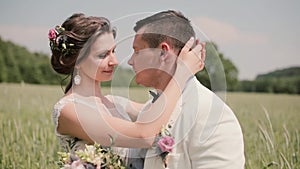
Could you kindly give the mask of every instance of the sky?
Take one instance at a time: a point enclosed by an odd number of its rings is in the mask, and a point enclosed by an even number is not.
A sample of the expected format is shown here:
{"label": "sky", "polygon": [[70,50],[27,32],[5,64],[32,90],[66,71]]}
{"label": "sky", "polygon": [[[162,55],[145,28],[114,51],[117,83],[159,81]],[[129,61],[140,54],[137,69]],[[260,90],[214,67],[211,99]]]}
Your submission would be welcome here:
{"label": "sky", "polygon": [[249,1],[233,0],[211,0],[207,1],[197,0],[160,0],[142,1],[132,0],[127,2],[123,1],[110,0],[105,1],[95,0],[53,0],[49,1],[19,0],[0,0],[0,37],[4,40],[8,40],[25,47],[32,52],[42,52],[50,55],[49,44],[47,36],[49,29],[61,24],[65,19],[73,14],[79,12],[94,16],[103,16],[111,20],[112,24],[117,27],[117,56],[121,65],[125,65],[128,58],[132,52],[132,42],[134,33],[132,29],[135,22],[145,17],[164,10],[172,9],[181,11],[186,17],[190,19],[194,27],[198,29],[200,40],[212,41],[217,44],[219,52],[223,53],[224,57],[230,59],[239,70],[239,80],[253,80],[257,75],[293,66],[300,66],[299,52],[300,38],[300,1],[294,0],[253,0]]}

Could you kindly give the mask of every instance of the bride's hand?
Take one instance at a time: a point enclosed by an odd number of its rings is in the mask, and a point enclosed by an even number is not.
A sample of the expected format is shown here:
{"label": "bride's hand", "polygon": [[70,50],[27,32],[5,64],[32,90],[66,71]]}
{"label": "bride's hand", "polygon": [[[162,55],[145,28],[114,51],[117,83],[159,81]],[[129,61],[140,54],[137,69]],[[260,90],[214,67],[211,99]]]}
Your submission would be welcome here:
{"label": "bride's hand", "polygon": [[200,71],[204,68],[204,62],[206,54],[205,47],[205,43],[201,43],[201,45],[197,39],[196,42],[196,46],[191,50],[190,50],[192,47],[195,41],[193,37],[185,44],[185,45],[182,49],[178,57],[177,63],[177,67],[185,69],[188,69],[190,73],[190,75],[193,75]]}
{"label": "bride's hand", "polygon": [[175,79],[181,88],[184,87],[185,82],[192,76],[204,68],[204,62],[206,55],[205,47],[205,43],[200,44],[198,40],[196,40],[196,45],[191,51],[192,46],[194,42],[194,38],[191,38],[185,45],[182,49],[178,57],[177,62],[177,67],[173,78]]}

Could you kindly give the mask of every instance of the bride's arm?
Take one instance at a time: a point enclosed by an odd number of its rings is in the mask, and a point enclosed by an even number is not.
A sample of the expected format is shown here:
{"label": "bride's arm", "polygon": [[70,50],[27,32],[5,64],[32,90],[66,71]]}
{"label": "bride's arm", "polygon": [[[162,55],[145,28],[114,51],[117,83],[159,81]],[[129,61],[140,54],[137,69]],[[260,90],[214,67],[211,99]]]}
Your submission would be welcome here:
{"label": "bride's arm", "polygon": [[140,103],[130,100],[128,100],[128,103],[125,110],[130,117],[132,121],[136,121],[137,118],[142,109],[145,105],[145,103]]}
{"label": "bride's arm", "polygon": [[65,106],[62,110],[61,115],[59,118],[59,122],[58,131],[62,134],[68,134],[92,142],[97,142],[103,145],[110,145],[110,137],[114,137],[115,141],[114,145],[124,147],[147,147],[151,146],[154,140],[154,136],[159,132],[163,124],[166,124],[173,111],[176,104],[180,96],[185,83],[191,75],[202,69],[203,62],[198,58],[201,52],[201,45],[197,45],[192,51],[189,51],[189,47],[193,42],[193,40],[189,40],[183,49],[178,59],[176,71],[173,78],[166,87],[162,94],[146,113],[135,122],[130,122],[111,116],[103,105],[99,105],[97,111],[91,107],[85,106],[81,104],[70,104]]}
{"label": "bride's arm", "polygon": [[[122,96],[108,95],[105,97],[108,98],[114,105],[117,109],[118,113],[121,114],[126,113],[129,117],[132,122],[136,121],[137,117],[141,111],[142,109],[145,105],[145,103],[141,103],[137,102],[134,101]],[[120,106],[120,110],[119,108]]]}

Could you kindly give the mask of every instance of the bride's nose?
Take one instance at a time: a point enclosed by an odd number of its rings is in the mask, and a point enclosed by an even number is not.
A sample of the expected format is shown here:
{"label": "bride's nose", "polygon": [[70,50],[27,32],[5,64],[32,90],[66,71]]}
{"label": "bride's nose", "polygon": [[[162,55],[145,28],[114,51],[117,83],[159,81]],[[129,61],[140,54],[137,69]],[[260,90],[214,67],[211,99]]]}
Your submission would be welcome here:
{"label": "bride's nose", "polygon": [[110,59],[108,63],[111,67],[112,66],[118,65],[118,61],[115,55],[116,54],[111,54],[110,57]]}

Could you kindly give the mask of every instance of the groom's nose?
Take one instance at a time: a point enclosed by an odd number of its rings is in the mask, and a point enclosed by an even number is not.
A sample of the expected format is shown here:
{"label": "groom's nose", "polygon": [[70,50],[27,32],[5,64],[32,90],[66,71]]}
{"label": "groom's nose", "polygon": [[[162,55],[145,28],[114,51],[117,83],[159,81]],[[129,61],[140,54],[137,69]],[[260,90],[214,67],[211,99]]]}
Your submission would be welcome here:
{"label": "groom's nose", "polygon": [[132,66],[133,64],[133,54],[128,61],[127,63]]}

